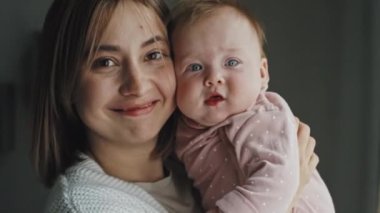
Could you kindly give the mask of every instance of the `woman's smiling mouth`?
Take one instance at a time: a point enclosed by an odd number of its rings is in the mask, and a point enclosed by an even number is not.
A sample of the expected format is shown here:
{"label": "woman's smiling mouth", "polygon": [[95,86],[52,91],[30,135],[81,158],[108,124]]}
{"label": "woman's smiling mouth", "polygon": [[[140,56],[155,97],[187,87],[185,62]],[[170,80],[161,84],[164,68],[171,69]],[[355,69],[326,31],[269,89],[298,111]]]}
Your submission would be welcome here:
{"label": "woman's smiling mouth", "polygon": [[150,113],[154,108],[158,102],[158,100],[153,101],[148,103],[137,105],[131,105],[120,107],[118,107],[111,110],[113,111],[126,116],[130,116],[135,117],[145,115]]}

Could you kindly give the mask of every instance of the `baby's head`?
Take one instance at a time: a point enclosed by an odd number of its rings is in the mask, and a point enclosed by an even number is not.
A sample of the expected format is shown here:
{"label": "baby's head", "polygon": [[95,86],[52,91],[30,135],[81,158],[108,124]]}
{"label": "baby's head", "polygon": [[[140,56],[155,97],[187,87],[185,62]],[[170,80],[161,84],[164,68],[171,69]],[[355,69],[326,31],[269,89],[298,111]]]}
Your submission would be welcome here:
{"label": "baby's head", "polygon": [[260,93],[266,90],[269,79],[267,60],[263,48],[265,38],[263,31],[256,19],[232,0],[188,0],[178,5],[174,12],[174,18],[169,28],[169,33],[173,47],[172,48],[177,80],[177,104],[182,113],[189,118],[204,126],[212,126],[224,120],[230,116],[244,111],[256,101]]}

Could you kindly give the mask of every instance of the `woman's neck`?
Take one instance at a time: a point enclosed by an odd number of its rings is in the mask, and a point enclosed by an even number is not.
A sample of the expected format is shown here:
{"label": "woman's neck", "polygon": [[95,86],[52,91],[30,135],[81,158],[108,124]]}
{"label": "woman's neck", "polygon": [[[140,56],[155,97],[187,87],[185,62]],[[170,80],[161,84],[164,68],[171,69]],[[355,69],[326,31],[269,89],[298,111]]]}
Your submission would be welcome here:
{"label": "woman's neck", "polygon": [[99,142],[101,143],[94,143],[91,147],[91,152],[90,156],[97,162],[108,175],[130,182],[154,182],[163,178],[164,174],[163,163],[161,158],[157,158],[155,159],[151,158],[151,154],[155,146],[155,143],[145,143],[141,145],[130,147],[123,147],[115,146],[111,143]]}

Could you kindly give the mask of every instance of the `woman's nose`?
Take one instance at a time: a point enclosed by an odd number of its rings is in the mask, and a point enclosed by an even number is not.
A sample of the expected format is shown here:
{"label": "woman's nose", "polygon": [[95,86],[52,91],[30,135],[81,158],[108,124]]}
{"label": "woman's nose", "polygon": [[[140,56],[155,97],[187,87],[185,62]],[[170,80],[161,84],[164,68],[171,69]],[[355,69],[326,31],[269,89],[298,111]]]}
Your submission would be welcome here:
{"label": "woman's nose", "polygon": [[137,96],[141,96],[145,91],[148,86],[148,81],[146,81],[146,77],[143,72],[142,69],[135,65],[133,66],[129,65],[127,69],[123,70],[122,78],[123,80],[122,84],[120,88],[120,94],[124,96],[128,96],[130,95]]}
{"label": "woman's nose", "polygon": [[209,86],[208,87],[220,85],[225,83],[225,79],[221,72],[217,70],[210,70],[208,73],[208,74],[205,79],[205,86]]}

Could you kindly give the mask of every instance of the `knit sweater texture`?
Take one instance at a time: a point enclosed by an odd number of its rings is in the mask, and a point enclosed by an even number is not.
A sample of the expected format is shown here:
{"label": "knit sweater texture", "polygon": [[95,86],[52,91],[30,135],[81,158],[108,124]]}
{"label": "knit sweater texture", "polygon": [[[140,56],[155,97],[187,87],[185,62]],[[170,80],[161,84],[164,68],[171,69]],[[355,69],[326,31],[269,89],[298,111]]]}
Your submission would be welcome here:
{"label": "knit sweater texture", "polygon": [[50,213],[55,212],[75,213],[79,212],[84,213],[96,213],[100,212],[119,213],[131,212],[136,213],[161,213],[168,212],[154,198],[140,187],[132,183],[126,182],[106,174],[96,162],[87,156],[84,156],[85,159],[67,170],[64,175],[61,175],[57,180],[51,191],[45,211]]}

